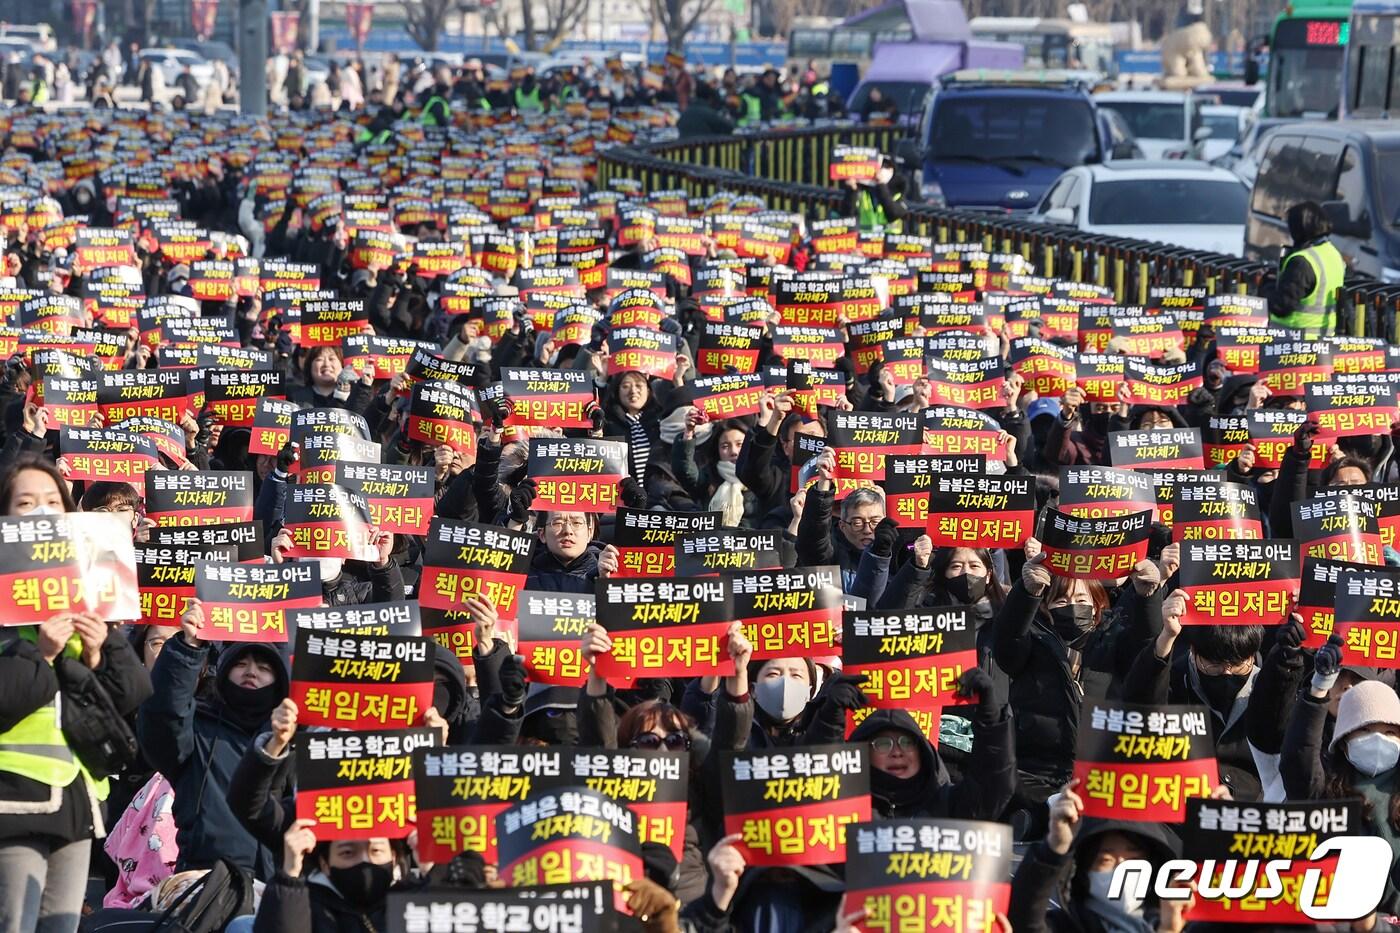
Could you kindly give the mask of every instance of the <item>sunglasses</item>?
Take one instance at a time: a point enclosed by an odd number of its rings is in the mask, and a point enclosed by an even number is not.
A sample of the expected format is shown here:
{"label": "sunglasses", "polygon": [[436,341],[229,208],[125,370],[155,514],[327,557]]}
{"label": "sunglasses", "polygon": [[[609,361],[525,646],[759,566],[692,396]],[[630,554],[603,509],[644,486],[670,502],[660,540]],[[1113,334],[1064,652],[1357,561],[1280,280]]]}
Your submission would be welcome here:
{"label": "sunglasses", "polygon": [[663,737],[651,732],[642,733],[634,737],[630,744],[632,748],[644,750],[656,750],[664,746],[666,750],[671,751],[689,750],[691,746],[691,738],[687,732],[679,731],[674,731]]}
{"label": "sunglasses", "polygon": [[891,752],[897,746],[902,750],[907,751],[914,750],[915,744],[913,737],[906,735],[900,735],[896,737],[880,737],[872,740],[872,746],[875,751],[884,754]]}

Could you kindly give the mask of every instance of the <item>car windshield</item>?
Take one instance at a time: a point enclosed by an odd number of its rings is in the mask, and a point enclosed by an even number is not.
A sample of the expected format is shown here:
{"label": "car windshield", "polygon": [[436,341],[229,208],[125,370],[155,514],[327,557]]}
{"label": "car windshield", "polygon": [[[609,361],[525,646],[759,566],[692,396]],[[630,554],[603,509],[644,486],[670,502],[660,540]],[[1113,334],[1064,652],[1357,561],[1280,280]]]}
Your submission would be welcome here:
{"label": "car windshield", "polygon": [[930,84],[921,82],[877,81],[862,84],[853,97],[848,108],[852,113],[860,113],[869,98],[872,89],[878,89],[884,101],[893,101],[901,115],[918,114],[922,111],[925,98],[930,89]]}
{"label": "car windshield", "polygon": [[1121,115],[1136,137],[1140,139],[1159,139],[1180,140],[1185,138],[1184,104],[1177,102],[1153,102],[1107,101],[1103,103]]}
{"label": "car windshield", "polygon": [[1242,225],[1246,220],[1248,196],[1246,188],[1239,182],[1171,178],[1099,182],[1093,186],[1090,197],[1089,220],[1090,225]]}
{"label": "car windshield", "polygon": [[1227,139],[1232,141],[1238,139],[1239,123],[1235,116],[1227,114],[1214,115],[1206,114],[1203,118],[1203,126],[1210,131],[1210,139]]}
{"label": "car windshield", "polygon": [[1202,92],[1207,96],[1217,97],[1221,104],[1231,106],[1252,107],[1256,101],[1260,92],[1257,88],[1249,87],[1250,88],[1230,89],[1210,88]]}
{"label": "car windshield", "polygon": [[1400,228],[1400,145],[1394,144],[1389,148],[1377,148],[1375,161],[1378,171],[1379,190],[1383,199],[1387,222],[1391,227]]}
{"label": "car windshield", "polygon": [[996,94],[962,98],[944,98],[937,104],[930,132],[932,158],[936,160],[1011,163],[1021,160],[1067,167],[1085,164],[1099,156],[1093,111],[1084,99],[1061,97]]}

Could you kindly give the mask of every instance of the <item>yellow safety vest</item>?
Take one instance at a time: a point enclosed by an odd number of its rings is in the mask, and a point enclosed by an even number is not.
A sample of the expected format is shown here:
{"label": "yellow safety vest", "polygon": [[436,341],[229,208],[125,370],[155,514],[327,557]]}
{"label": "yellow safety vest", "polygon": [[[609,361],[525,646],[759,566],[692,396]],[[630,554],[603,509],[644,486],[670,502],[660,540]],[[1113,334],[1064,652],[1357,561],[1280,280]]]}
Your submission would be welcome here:
{"label": "yellow safety vest", "polygon": [[1307,263],[1314,273],[1315,287],[1303,300],[1299,307],[1287,315],[1273,318],[1275,322],[1283,326],[1301,330],[1312,335],[1327,335],[1335,332],[1337,296],[1345,278],[1346,262],[1333,243],[1323,242],[1287,255],[1280,266],[1280,272],[1291,261],[1296,259]]}
{"label": "yellow safety vest", "polygon": [[431,109],[435,102],[441,102],[444,106],[444,110],[449,114],[448,118],[450,122],[450,103],[439,95],[434,94],[426,101],[418,117],[418,121],[423,124],[430,125],[446,125],[444,124],[439,124],[436,116],[432,113]]}
{"label": "yellow safety vest", "polygon": [[[857,218],[858,226],[863,230],[880,230],[892,233],[902,233],[902,221],[888,222],[883,208],[869,192],[863,190],[858,193],[857,204]],[[894,194],[893,199],[901,200],[900,194]]]}
{"label": "yellow safety vest", "polygon": [[83,771],[82,766],[67,744],[60,727],[59,700],[56,696],[54,701],[30,714],[0,737],[0,771],[10,772],[58,788],[68,787]]}

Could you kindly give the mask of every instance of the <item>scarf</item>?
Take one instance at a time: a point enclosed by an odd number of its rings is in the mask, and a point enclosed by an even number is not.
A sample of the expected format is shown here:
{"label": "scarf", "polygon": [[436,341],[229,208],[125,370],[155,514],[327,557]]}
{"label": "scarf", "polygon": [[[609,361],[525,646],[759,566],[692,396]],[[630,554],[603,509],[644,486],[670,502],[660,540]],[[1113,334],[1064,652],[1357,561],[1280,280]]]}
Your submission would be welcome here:
{"label": "scarf", "polygon": [[736,464],[719,460],[715,465],[715,469],[722,481],[709,502],[709,510],[721,512],[721,525],[729,527],[737,527],[744,516],[744,502],[743,495],[745,487],[737,478]]}

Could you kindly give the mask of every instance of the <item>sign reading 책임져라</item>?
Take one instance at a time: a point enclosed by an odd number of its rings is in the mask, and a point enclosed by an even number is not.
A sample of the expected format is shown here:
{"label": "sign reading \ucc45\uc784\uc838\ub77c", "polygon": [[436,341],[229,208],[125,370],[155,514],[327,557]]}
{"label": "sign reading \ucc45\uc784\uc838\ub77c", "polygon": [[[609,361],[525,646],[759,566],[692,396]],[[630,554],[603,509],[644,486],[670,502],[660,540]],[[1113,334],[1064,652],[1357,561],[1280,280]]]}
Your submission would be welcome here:
{"label": "sign reading \ucc45\uc784\uc838\ub77c", "polygon": [[702,576],[734,571],[773,569],[780,568],[782,563],[779,550],[778,531],[744,531],[727,528],[717,528],[713,530],[681,533],[675,540],[675,572],[684,576]]}
{"label": "sign reading \ucc45\uc784\uc838\ub77c", "polygon": [[407,439],[422,442],[431,446],[446,446],[459,453],[474,455],[477,441],[474,423],[477,415],[478,405],[472,389],[455,382],[423,381],[413,386],[406,428]]}
{"label": "sign reading \ucc45\uc784\uc838\ub77c", "polygon": [[424,712],[432,705],[435,648],[432,639],[426,637],[357,635],[346,632],[321,632],[303,629],[296,633],[290,696],[299,705],[299,723],[360,731],[379,728],[405,728],[421,725]]}
{"label": "sign reading \ucc45\uc784\uc838\ub77c", "polygon": [[1183,625],[1220,625],[1224,624],[1276,626],[1285,622],[1299,591],[1300,558],[1297,542],[1292,540],[1271,539],[1267,540],[1204,541],[1185,541],[1181,543],[1180,587],[1187,593],[1186,613],[1182,621]]}
{"label": "sign reading \ucc45\uc784\uc838\ub77c", "polygon": [[619,567],[613,578],[638,577],[663,577],[675,574],[676,560],[675,542],[681,535],[692,532],[713,531],[718,528],[720,512],[664,512],[623,508],[618,508],[616,515],[614,543],[619,552]]}
{"label": "sign reading \ucc45\uc784\uc838\ub77c", "polygon": [[1073,777],[1080,782],[1077,791],[1084,802],[1084,816],[1135,821],[1178,823],[1184,821],[1186,800],[1195,797],[1209,797],[1219,777],[1207,706],[1156,706],[1086,699],[1080,721]]}
{"label": "sign reading \ucc45\uc784\uc838\ub77c", "polygon": [[1194,482],[1176,484],[1171,505],[1173,540],[1179,542],[1195,540],[1246,540],[1263,538],[1263,531],[1256,491],[1251,487],[1241,484],[1222,482]]}
{"label": "sign reading \ucc45\uc784\uc838\ub77c", "polygon": [[628,473],[628,443],[620,441],[597,440],[590,438],[536,438],[531,440],[527,465],[528,476],[536,481],[534,508],[538,510],[565,512],[610,513],[619,505],[619,484]]}
{"label": "sign reading \ucc45\uc784\uc838\ub77c", "polygon": [[427,533],[433,516],[435,484],[432,467],[371,463],[339,463],[335,465],[334,484],[363,497],[369,510],[370,524],[381,531],[410,535],[423,535]]}
{"label": "sign reading \ucc45\uc784\uc838\ub77c", "polygon": [[83,612],[94,614],[106,622],[138,621],[141,615],[137,573],[129,523],[119,516],[97,513],[72,513],[57,516],[0,517],[0,592],[7,596],[0,608],[0,625],[39,623],[61,613]]}
{"label": "sign reading \ucc45\uc784\uc838\ub77c", "polygon": [[893,930],[903,923],[916,924],[921,931],[990,931],[998,926],[996,916],[1007,911],[1011,894],[1012,832],[1007,824],[950,819],[898,819],[856,824],[847,828],[846,911],[864,910],[863,930]]}
{"label": "sign reading \ucc45\uc784\uc838\ub77c", "polygon": [[493,526],[434,517],[424,547],[424,563],[418,591],[419,602],[423,607],[448,610],[463,608],[467,599],[474,597],[490,602],[503,620],[514,620],[518,611],[518,594],[523,589],[535,540],[530,535]]}
{"label": "sign reading \ucc45\uc784\uc838\ub77c", "polygon": [[986,458],[980,455],[948,456],[898,455],[886,459],[886,477],[882,484],[886,497],[886,514],[905,528],[925,528],[928,524],[931,491],[935,477],[944,474],[968,474],[983,476],[986,472]]}
{"label": "sign reading \ucc45\uc784\uc838\ub77c", "polygon": [[333,481],[337,465],[344,462],[364,462],[373,463],[382,461],[381,445],[343,431],[323,431],[307,434],[300,441],[296,441],[295,427],[293,433],[294,443],[298,444],[298,456],[293,471],[298,485],[330,485]]}
{"label": "sign reading \ucc45\uc784\uc838\ub77c", "polygon": [[696,369],[701,375],[710,376],[741,375],[754,373],[757,368],[762,332],[749,325],[710,321],[704,325],[696,353]]}
{"label": "sign reading \ucc45\uc784\uc838\ub77c", "polygon": [[927,532],[935,546],[960,547],[1020,547],[1034,532],[1036,508],[1035,487],[1033,477],[1012,475],[990,476],[971,474],[939,474],[934,476],[928,496]]}
{"label": "sign reading \ucc45\uc784\uc838\ub77c", "polygon": [[961,607],[897,612],[845,612],[841,645],[844,672],[865,677],[863,688],[873,708],[896,709],[936,709],[948,705],[969,703],[973,699],[955,696],[961,674],[977,666],[976,633],[969,608]]}
{"label": "sign reading \ucc45\uc784\uc838\ub77c", "polygon": [[501,385],[513,404],[511,425],[559,428],[591,428],[592,421],[585,410],[594,399],[594,392],[589,374],[580,370],[560,370],[505,367],[502,371]]}
{"label": "sign reading \ucc45\uc784\uc838\ub77c", "polygon": [[184,471],[156,470],[146,473],[144,484],[147,516],[159,526],[213,525],[253,521],[253,474],[249,471]]}
{"label": "sign reading \ucc45\uc784\uc838\ub77c", "polygon": [[731,676],[735,665],[728,652],[728,631],[734,619],[731,581],[721,577],[683,577],[666,579],[600,579],[597,583],[596,620],[610,633],[613,650],[594,659],[596,674],[613,682],[632,678],[712,675]]}
{"label": "sign reading \ucc45\uc784\uc838\ub77c", "polygon": [[597,882],[480,891],[449,889],[408,892],[390,891],[387,898],[386,916],[389,933],[502,933],[506,931],[548,930],[575,933],[612,933],[616,928],[617,918],[611,884]]}
{"label": "sign reading \ucc45\uc784\uc838\ub77c", "polygon": [[62,462],[66,467],[65,477],[71,481],[141,483],[146,472],[160,464],[159,452],[153,440],[140,434],[108,428],[78,428],[60,427],[59,432],[59,448]]}
{"label": "sign reading \ucc45\uc784\uc838\ub77c", "polygon": [[[1192,922],[1312,926],[1315,922],[1300,909],[1299,900],[1307,872],[1320,872],[1316,891],[1333,891],[1338,857],[1334,855],[1315,862],[1308,859],[1319,844],[1334,837],[1368,833],[1359,800],[1290,801],[1285,803],[1241,802],[1226,800],[1193,799],[1188,801],[1185,822],[1181,829],[1183,857],[1199,864],[1214,863],[1218,872],[1242,872],[1231,877],[1212,876],[1213,883],[1241,887],[1227,896],[1210,897],[1198,892],[1188,914]],[[1249,866],[1234,867],[1247,859],[1288,861],[1288,866],[1276,866],[1281,892],[1262,894],[1269,883],[1265,871],[1258,871],[1250,884]]]}
{"label": "sign reading \ucc45\uc784\uc838\ub77c", "polygon": [[690,772],[690,751],[591,748],[581,747],[569,750],[564,770],[573,777],[573,782],[627,806],[636,818],[637,831],[640,844],[652,843],[667,847],[679,861],[683,853],[688,805],[687,795]]}
{"label": "sign reading \ucc45\uc784\uc838\ub77c", "polygon": [[198,562],[234,563],[238,554],[233,546],[196,545],[188,547],[146,543],[133,545],[140,599],[142,624],[177,626],[189,600],[195,597],[195,581]]}
{"label": "sign reading \ucc45\uc784\uc838\ub77c", "polygon": [[1400,571],[1387,568],[1368,568],[1361,570],[1348,568],[1338,570],[1335,592],[1334,632],[1343,638],[1342,663],[1388,669],[1400,668],[1400,591]]}
{"label": "sign reading \ucc45\uc784\uc838\ub77c", "polygon": [[291,561],[280,564],[228,564],[203,561],[197,565],[195,577],[195,595],[202,604],[211,640],[282,643],[288,640],[286,612],[292,609],[318,606],[323,599],[319,565],[312,561]]}
{"label": "sign reading \ucc45\uc784\uc838\ub77c", "polygon": [[1388,435],[1400,411],[1400,386],[1382,382],[1359,383],[1317,382],[1306,385],[1304,395],[1309,419],[1319,425],[1315,442],[1332,442],[1341,437]]}
{"label": "sign reading \ucc45\uc784\uc838\ub77c", "polygon": [[255,405],[249,444],[249,453],[257,455],[276,456],[290,440],[293,413],[299,409],[296,404],[289,401],[260,398]]}
{"label": "sign reading \ucc45\uc784\uc838\ub77c", "polygon": [[281,371],[250,370],[214,370],[205,372],[204,384],[206,401],[221,423],[229,427],[253,427],[260,399],[285,399],[285,390]]}
{"label": "sign reading \ucc45\uc784\uc838\ub77c", "polygon": [[352,604],[341,606],[322,606],[290,610],[287,614],[288,633],[294,634],[303,629],[318,631],[346,631],[356,634],[383,636],[418,636],[422,634],[421,612],[417,601],[402,600],[382,603]]}
{"label": "sign reading \ucc45\uc784\uc838\ub77c", "polygon": [[922,411],[920,418],[923,431],[923,448],[916,453],[939,455],[982,454],[988,461],[1005,462],[1006,451],[1000,440],[1001,429],[999,424],[983,412],[951,406],[930,406]]}
{"label": "sign reading \ucc45\uc784\uc838\ub77c", "polygon": [[1301,543],[1303,557],[1347,561],[1376,565],[1382,563],[1382,548],[1379,527],[1380,504],[1350,494],[1297,502],[1292,505],[1294,537]]}
{"label": "sign reading \ucc45\uc784\uc838\ub77c", "polygon": [[630,913],[624,887],[643,875],[636,815],[625,805],[586,787],[574,786],[543,791],[505,809],[495,817],[501,880],[511,887],[528,887],[542,883],[608,880],[614,883],[614,905],[620,912]]}
{"label": "sign reading \ucc45\uc784\uc838\ub77c", "polygon": [[478,852],[489,865],[497,862],[496,815],[530,795],[576,783],[566,765],[569,749],[558,747],[504,746],[473,746],[468,748],[420,749],[415,754],[414,771],[419,823],[419,854],[425,861],[446,862],[460,852]]}
{"label": "sign reading \ucc45\uc784\uc838\ub77c", "polygon": [[302,558],[320,558],[333,557],[378,563],[379,553],[374,538],[368,505],[360,494],[329,484],[304,485],[299,483],[289,487],[285,504],[284,528],[291,537],[291,547],[286,550],[287,556]]}
{"label": "sign reading \ucc45\uc784\uc838\ub77c", "polygon": [[786,866],[846,863],[849,826],[871,819],[869,748],[856,745],[820,745],[794,749],[721,753],[721,774],[725,833],[740,835],[739,847],[748,866]]}
{"label": "sign reading \ucc45\uc784\uc838\ub77c", "polygon": [[694,406],[701,409],[712,421],[758,414],[760,409],[760,401],[765,391],[763,376],[755,372],[743,374],[701,377],[695,380],[690,387]]}
{"label": "sign reading \ucc45\uc784\uc838\ub77c", "polygon": [[735,616],[743,624],[745,635],[752,645],[754,659],[786,657],[835,655],[841,650],[839,641],[842,605],[842,579],[839,566],[824,566],[786,570],[741,571],[731,574]]}
{"label": "sign reading \ucc45\uc784\uc838\ub77c", "polygon": [[875,180],[882,163],[882,155],[878,149],[869,147],[837,146],[832,150],[829,166],[829,180],[836,182],[870,182]]}
{"label": "sign reading \ucc45\uc784\uc838\ub77c", "polygon": [[336,839],[406,838],[416,825],[413,766],[413,752],[419,748],[433,748],[439,744],[440,734],[437,729],[422,729],[378,730],[350,733],[307,733],[296,744],[297,787],[295,796],[296,818],[314,820],[317,832]]}
{"label": "sign reading \ucc45\uc784\uc838\ub77c", "polygon": [[609,376],[628,372],[638,372],[646,376],[670,380],[675,377],[678,339],[676,335],[640,326],[615,327],[609,334],[608,343],[610,353],[608,362]]}
{"label": "sign reading \ucc45\uc784\uc838\ub77c", "polygon": [[1043,546],[1046,567],[1056,574],[1065,577],[1089,579],[1114,579],[1130,574],[1137,563],[1146,558],[1151,528],[1152,514],[1150,510],[1123,516],[1107,518],[1077,518],[1053,508],[1044,510],[1041,532],[1038,536]]}
{"label": "sign reading \ucc45\uc784\uc838\ub77c", "polygon": [[588,667],[582,656],[580,641],[587,628],[596,621],[595,596],[584,593],[563,593],[525,590],[520,595],[520,607],[517,622],[517,651],[524,661],[532,683],[580,687],[586,683]]}
{"label": "sign reading \ucc45\uc784\uc838\ub77c", "polygon": [[885,478],[887,457],[898,455],[917,455],[923,453],[918,418],[911,414],[832,411],[828,419],[826,444],[836,450],[836,480],[860,480],[878,483]]}

